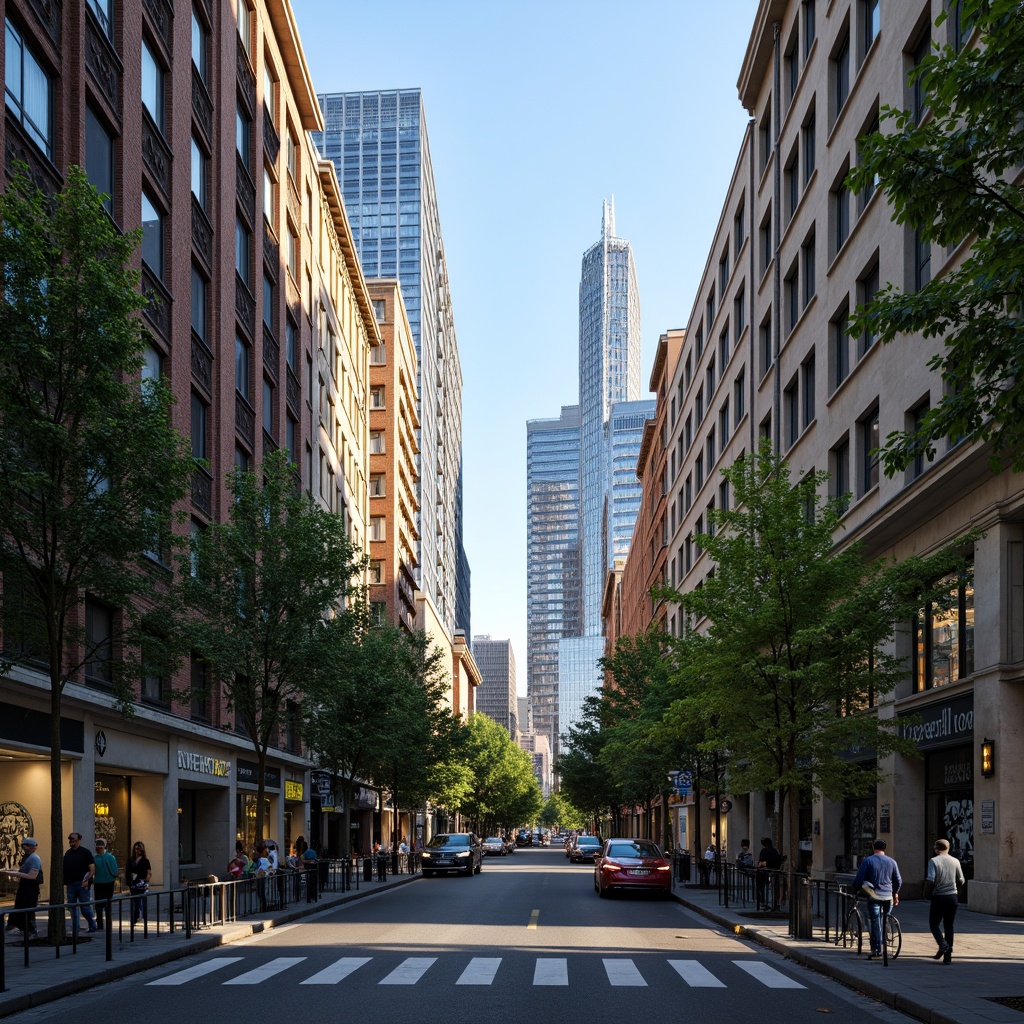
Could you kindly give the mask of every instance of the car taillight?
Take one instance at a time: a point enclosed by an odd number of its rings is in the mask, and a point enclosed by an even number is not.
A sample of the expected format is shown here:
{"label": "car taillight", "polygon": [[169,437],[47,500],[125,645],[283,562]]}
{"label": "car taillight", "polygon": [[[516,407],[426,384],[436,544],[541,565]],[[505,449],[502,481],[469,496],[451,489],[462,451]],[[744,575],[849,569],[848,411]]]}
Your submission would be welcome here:
{"label": "car taillight", "polygon": [[602,865],[602,870],[614,871],[618,871],[622,870],[622,866],[617,862],[605,859]]}
{"label": "car taillight", "polygon": [[657,865],[655,870],[662,872],[667,872],[671,870],[671,866],[667,864],[663,865]]}

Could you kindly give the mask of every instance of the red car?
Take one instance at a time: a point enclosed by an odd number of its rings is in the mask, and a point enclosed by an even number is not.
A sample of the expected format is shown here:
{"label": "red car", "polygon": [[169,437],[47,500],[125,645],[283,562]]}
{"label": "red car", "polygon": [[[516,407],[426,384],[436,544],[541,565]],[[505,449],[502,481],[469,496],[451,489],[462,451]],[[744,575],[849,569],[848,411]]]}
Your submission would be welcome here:
{"label": "red car", "polygon": [[605,898],[614,890],[639,890],[660,892],[667,899],[671,891],[671,865],[654,842],[640,839],[613,838],[605,841],[600,853],[595,859],[594,886],[600,897]]}

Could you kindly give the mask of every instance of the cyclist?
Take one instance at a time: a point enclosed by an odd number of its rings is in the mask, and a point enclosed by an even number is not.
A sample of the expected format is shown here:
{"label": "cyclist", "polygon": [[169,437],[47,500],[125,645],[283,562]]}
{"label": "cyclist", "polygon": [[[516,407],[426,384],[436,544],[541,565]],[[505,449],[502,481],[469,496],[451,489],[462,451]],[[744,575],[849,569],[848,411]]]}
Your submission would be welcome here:
{"label": "cyclist", "polygon": [[898,893],[903,882],[896,861],[885,854],[886,842],[877,838],[873,844],[874,854],[862,861],[853,885],[854,891],[860,888],[869,896],[868,907],[870,944],[871,949],[868,959],[879,959],[882,955],[882,936],[881,917],[883,909],[887,912],[899,903]]}

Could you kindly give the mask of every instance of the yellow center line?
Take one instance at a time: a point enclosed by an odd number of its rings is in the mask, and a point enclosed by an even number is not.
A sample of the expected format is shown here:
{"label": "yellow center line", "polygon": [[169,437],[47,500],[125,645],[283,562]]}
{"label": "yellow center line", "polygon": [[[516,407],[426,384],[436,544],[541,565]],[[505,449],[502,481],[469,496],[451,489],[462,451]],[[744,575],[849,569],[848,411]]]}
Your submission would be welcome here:
{"label": "yellow center line", "polygon": [[530,922],[527,926],[528,931],[531,929],[536,930],[540,912],[538,908],[531,911]]}

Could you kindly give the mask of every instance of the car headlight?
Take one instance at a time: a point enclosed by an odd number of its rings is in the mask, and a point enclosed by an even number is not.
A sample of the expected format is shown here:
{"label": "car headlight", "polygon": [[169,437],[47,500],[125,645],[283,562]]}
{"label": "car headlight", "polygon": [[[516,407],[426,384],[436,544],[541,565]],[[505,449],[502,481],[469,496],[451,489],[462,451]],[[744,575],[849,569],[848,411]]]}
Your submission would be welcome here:
{"label": "car headlight", "polygon": [[460,858],[465,858],[471,856],[471,851],[465,851],[459,852],[455,854],[455,857]]}
{"label": "car headlight", "polygon": [[432,853],[429,851],[424,850],[422,853],[422,857],[425,859],[429,859],[432,857]]}

